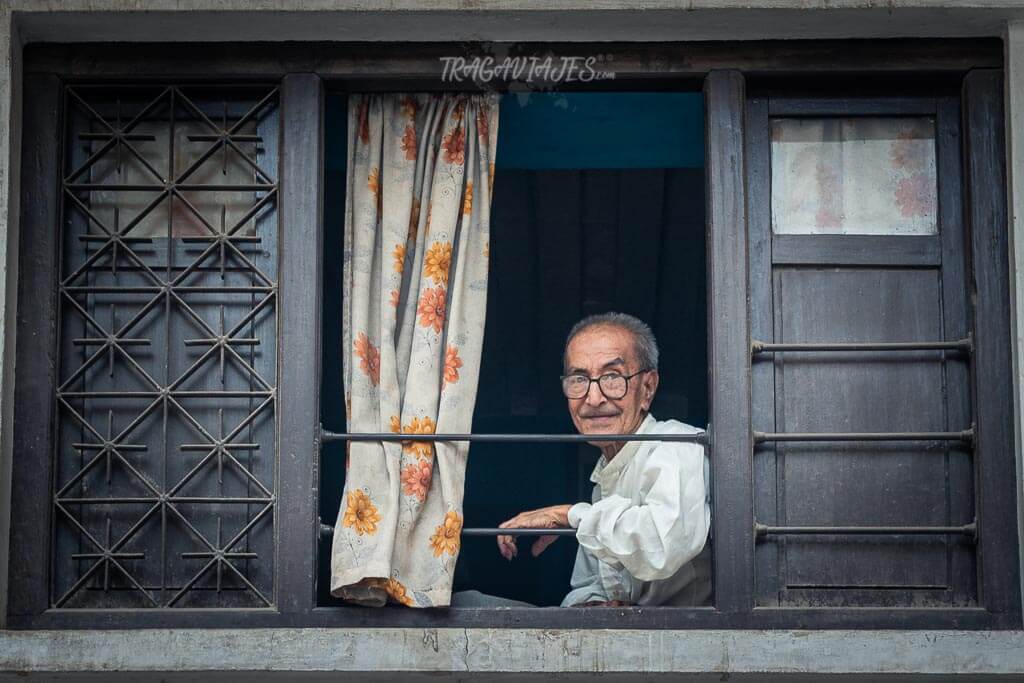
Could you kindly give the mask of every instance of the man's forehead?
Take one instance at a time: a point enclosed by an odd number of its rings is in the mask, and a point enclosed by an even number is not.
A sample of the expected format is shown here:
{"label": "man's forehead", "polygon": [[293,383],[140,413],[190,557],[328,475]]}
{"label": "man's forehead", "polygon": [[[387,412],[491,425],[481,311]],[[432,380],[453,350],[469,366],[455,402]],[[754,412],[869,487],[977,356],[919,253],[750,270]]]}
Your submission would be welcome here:
{"label": "man's forehead", "polygon": [[568,348],[567,359],[571,366],[602,366],[628,363],[634,356],[634,345],[631,333],[627,330],[614,326],[597,326],[583,331],[574,337]]}

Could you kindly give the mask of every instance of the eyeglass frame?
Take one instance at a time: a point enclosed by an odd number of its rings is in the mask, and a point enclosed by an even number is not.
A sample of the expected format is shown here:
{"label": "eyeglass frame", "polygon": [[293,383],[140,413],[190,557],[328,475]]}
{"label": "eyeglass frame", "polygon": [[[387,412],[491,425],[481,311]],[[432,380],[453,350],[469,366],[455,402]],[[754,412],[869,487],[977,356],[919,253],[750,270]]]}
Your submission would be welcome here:
{"label": "eyeglass frame", "polygon": [[[596,381],[602,395],[608,400],[620,400],[628,394],[629,388],[629,381],[633,378],[643,373],[653,371],[655,368],[647,367],[628,375],[624,375],[618,372],[608,372],[593,378],[583,372],[571,373],[560,376],[563,396],[570,400],[579,400],[585,398],[589,393],[591,385]],[[622,395],[613,398],[606,393],[600,383],[601,379],[607,376],[613,376],[618,375],[624,379],[626,383],[625,389]],[[565,393],[564,382],[565,378],[576,376],[587,378],[589,382],[585,391],[579,397],[573,397],[569,396]]]}

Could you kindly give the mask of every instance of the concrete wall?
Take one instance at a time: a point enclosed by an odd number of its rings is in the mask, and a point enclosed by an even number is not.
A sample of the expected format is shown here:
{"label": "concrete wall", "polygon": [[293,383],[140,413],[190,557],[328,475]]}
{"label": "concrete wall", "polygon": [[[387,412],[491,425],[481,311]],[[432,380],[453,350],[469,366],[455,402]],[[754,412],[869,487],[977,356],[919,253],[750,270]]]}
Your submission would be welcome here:
{"label": "concrete wall", "polygon": [[[14,334],[17,247],[21,45],[37,41],[145,41],[404,40],[483,41],[628,41],[876,37],[1001,36],[1006,40],[1008,159],[1010,163],[1011,265],[1015,331],[1014,368],[1018,406],[1024,379],[1024,57],[1024,4],[1019,0],[601,0],[551,0],[295,0],[0,0],[0,268],[0,538],[0,546],[6,550],[9,524]],[[543,675],[559,670],[617,672],[715,672],[751,680],[796,679],[797,673],[818,672],[880,681],[880,673],[935,676],[955,672],[1018,677],[1024,673],[1024,633],[815,632],[662,632],[593,631],[583,632],[366,630],[345,633],[330,630],[225,632],[153,631],[0,633],[0,671],[32,671],[44,678],[84,671],[97,672],[82,680],[110,680],[110,671],[182,671],[173,680],[209,680],[212,671],[224,672],[224,680],[250,679],[243,671],[304,671],[320,680],[320,673],[336,671],[478,671],[501,676],[524,670]],[[6,612],[7,554],[0,551],[0,629]],[[1016,448],[1020,473],[1021,430],[1018,418]]]}
{"label": "concrete wall", "polygon": [[385,678],[399,674],[442,672],[464,679],[467,671],[488,676],[549,677],[555,673],[655,674],[672,672],[694,676],[685,680],[800,680],[799,675],[824,674],[876,681],[895,675],[920,679],[955,671],[970,681],[1018,678],[1024,673],[1024,650],[1019,633],[831,631],[572,631],[503,629],[257,629],[249,631],[188,631],[0,632],[0,670],[10,668],[41,678],[55,674],[131,672],[130,680],[164,680],[161,672],[179,671],[185,680],[206,680],[204,672],[219,672],[226,677],[252,671],[263,679],[292,673],[323,674],[376,671]]}

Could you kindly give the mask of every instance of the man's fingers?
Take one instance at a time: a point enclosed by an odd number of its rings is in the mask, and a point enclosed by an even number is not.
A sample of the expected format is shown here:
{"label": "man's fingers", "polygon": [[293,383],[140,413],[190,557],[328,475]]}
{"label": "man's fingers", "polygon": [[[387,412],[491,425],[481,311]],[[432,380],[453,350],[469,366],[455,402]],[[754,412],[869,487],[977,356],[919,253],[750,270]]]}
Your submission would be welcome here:
{"label": "man's fingers", "polygon": [[517,553],[515,542],[511,536],[504,535],[496,537],[499,551],[504,558],[510,561]]}
{"label": "man's fingers", "polygon": [[539,537],[534,543],[532,547],[532,555],[535,557],[539,556],[546,548],[558,539],[558,536],[552,535]]}

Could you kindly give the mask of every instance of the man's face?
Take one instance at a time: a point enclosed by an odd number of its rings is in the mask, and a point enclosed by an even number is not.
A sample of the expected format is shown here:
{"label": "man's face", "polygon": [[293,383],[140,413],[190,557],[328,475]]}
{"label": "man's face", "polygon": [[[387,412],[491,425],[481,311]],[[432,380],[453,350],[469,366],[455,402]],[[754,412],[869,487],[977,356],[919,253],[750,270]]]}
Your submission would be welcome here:
{"label": "man's face", "polygon": [[[591,382],[587,395],[578,399],[567,399],[569,411],[578,432],[585,434],[634,433],[649,408],[658,384],[657,370],[637,375],[629,380],[627,393],[622,398],[614,400],[604,396],[596,382]],[[581,373],[594,378],[613,371],[628,376],[642,369],[636,356],[634,340],[631,332],[618,326],[600,325],[585,329],[574,337],[567,348],[566,359],[566,374]]]}

